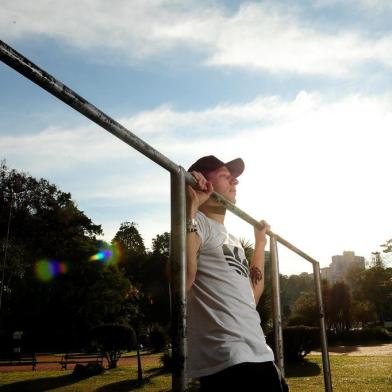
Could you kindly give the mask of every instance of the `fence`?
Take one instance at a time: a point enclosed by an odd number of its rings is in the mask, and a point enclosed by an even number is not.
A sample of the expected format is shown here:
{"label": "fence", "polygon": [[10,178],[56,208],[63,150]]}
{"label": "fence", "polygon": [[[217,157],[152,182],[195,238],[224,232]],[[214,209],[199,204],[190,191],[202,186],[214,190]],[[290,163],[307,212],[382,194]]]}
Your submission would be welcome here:
{"label": "fence", "polygon": [[[195,184],[195,178],[179,166],[110,117],[52,76],[41,69],[2,41],[0,41],[0,60],[70,106],[162,167],[171,173],[171,236],[172,242],[170,258],[171,263],[172,289],[172,343],[174,366],[172,381],[173,391],[178,392],[187,390],[186,365],[186,298],[185,279],[186,257],[185,224],[185,184]],[[275,350],[276,361],[284,375],[282,329],[279,284],[278,242],[312,263],[314,276],[316,295],[320,319],[320,329],[325,391],[332,392],[332,385],[325,324],[321,288],[320,267],[317,261],[272,231],[267,231],[270,239],[272,270],[273,316],[274,320]],[[261,229],[262,225],[256,220],[214,191],[212,196],[233,213],[253,226]]]}

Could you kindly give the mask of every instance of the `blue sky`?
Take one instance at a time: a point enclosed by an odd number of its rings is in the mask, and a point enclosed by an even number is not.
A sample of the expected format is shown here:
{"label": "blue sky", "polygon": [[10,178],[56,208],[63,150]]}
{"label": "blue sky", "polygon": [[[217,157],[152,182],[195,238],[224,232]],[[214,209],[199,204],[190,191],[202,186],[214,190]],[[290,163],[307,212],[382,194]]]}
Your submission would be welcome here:
{"label": "blue sky", "polygon": [[[200,156],[214,154],[226,161],[241,155],[247,168],[241,179],[237,205],[254,216],[268,220],[275,231],[327,266],[333,255],[352,250],[368,259],[381,244],[392,237],[389,176],[392,117],[391,72],[392,63],[391,2],[387,0],[245,1],[158,0],[144,1],[37,1],[2,0],[0,4],[0,38],[70,87],[177,163],[187,167]],[[155,235],[169,229],[169,174],[5,65],[0,63],[0,158],[6,158],[8,165],[48,179],[72,194],[78,205],[95,223],[102,224],[106,239],[111,240],[123,220],[136,221],[148,246]],[[291,253],[280,249],[282,273],[310,272],[310,267]],[[252,229],[232,216],[228,216],[227,224],[237,236],[252,239]]]}

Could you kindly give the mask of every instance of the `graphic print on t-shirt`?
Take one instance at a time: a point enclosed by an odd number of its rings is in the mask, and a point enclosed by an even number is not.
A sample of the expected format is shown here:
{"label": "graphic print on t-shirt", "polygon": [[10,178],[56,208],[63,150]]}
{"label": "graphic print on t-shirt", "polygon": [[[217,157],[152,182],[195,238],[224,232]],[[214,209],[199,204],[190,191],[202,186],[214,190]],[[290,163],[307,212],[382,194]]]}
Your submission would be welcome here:
{"label": "graphic print on t-shirt", "polygon": [[247,277],[249,276],[249,268],[247,260],[244,253],[243,249],[232,245],[224,244],[222,247],[225,258],[229,265],[236,272],[240,275]]}

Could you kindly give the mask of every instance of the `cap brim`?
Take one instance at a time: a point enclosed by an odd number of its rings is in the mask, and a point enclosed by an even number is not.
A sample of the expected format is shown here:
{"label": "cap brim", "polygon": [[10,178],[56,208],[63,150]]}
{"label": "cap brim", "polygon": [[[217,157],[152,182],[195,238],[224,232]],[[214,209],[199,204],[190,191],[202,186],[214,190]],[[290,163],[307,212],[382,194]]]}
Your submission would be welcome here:
{"label": "cap brim", "polygon": [[228,167],[227,168],[234,177],[238,177],[239,176],[243,173],[245,166],[244,162],[241,158],[237,158],[225,164],[224,166]]}

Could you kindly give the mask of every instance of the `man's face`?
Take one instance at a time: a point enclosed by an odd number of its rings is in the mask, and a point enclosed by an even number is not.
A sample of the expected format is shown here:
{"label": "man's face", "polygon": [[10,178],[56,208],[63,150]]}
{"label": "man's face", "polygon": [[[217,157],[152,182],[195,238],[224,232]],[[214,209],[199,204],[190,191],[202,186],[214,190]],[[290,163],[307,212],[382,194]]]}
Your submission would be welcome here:
{"label": "man's face", "polygon": [[229,171],[224,165],[223,167],[211,172],[207,176],[207,180],[211,182],[214,188],[214,190],[223,196],[231,202],[235,203],[236,199],[236,187],[239,182]]}

